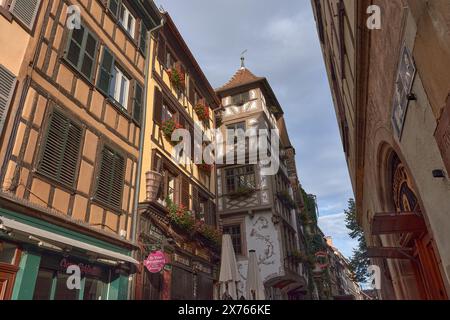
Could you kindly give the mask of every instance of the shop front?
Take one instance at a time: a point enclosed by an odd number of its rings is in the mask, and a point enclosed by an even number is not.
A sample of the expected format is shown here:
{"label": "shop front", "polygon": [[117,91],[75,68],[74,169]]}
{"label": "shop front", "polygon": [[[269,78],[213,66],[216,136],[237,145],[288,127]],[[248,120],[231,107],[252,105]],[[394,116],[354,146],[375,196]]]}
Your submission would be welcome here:
{"label": "shop front", "polygon": [[0,208],[0,299],[25,300],[124,300],[128,298],[129,275],[134,273],[138,262],[130,256],[131,250],[61,226],[52,224],[47,221]]}

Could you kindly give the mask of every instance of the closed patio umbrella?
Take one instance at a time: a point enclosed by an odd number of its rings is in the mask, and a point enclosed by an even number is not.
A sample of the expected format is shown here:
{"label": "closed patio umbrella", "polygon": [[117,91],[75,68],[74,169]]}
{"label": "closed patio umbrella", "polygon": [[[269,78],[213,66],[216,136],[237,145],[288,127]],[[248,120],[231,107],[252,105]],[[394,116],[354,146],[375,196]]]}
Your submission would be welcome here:
{"label": "closed patio umbrella", "polygon": [[255,250],[251,250],[249,253],[248,267],[246,287],[246,296],[247,300],[265,300],[265,296],[264,287],[259,268],[258,264]]}
{"label": "closed patio umbrella", "polygon": [[228,296],[234,300],[238,300],[237,287],[237,283],[239,280],[236,258],[230,234],[224,234],[222,241],[221,264],[219,280],[220,288],[220,297]]}

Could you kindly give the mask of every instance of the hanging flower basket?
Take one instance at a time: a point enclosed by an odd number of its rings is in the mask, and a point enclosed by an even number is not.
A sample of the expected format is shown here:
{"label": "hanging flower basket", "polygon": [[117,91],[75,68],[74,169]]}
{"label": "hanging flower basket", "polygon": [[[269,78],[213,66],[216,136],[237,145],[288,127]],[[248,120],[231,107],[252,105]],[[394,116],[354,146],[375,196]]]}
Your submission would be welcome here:
{"label": "hanging flower basket", "polygon": [[205,105],[201,103],[198,103],[194,108],[194,110],[198,117],[200,121],[204,122],[208,122],[210,117],[210,113],[209,108]]}
{"label": "hanging flower basket", "polygon": [[167,139],[168,140],[174,143],[177,143],[173,141],[172,140],[172,136],[173,132],[177,129],[183,129],[183,126],[172,119],[170,120],[168,120],[162,123],[161,129],[164,135]]}
{"label": "hanging flower basket", "polygon": [[168,69],[167,72],[168,73],[171,84],[178,90],[184,90],[185,88],[185,74],[179,65],[178,65],[173,68]]}

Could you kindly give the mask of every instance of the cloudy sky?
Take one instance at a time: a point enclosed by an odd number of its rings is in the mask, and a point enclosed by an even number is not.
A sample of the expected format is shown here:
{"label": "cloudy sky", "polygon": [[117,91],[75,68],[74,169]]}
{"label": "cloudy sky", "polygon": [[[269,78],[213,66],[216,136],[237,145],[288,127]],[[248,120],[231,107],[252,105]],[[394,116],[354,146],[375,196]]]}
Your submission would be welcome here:
{"label": "cloudy sky", "polygon": [[240,53],[247,48],[246,65],[255,75],[267,77],[284,110],[290,136],[297,152],[297,163],[301,182],[306,191],[318,195],[320,215],[320,225],[326,235],[333,236],[335,244],[346,256],[350,256],[354,243],[349,239],[344,223],[343,211],[346,207],[348,198],[353,197],[338,130],[313,15],[309,0],[264,0],[156,0],[155,2],[169,12],[185,40],[214,88],[219,87],[228,81],[240,65]]}

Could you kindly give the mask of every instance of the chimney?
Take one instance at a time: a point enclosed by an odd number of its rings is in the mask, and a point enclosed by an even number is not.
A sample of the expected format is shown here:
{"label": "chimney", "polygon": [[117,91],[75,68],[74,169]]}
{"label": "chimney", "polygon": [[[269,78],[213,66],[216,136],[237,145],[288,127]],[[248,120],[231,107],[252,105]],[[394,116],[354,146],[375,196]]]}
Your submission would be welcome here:
{"label": "chimney", "polygon": [[331,246],[332,248],[333,246],[333,238],[330,236],[329,236],[325,237],[325,238],[327,245]]}

